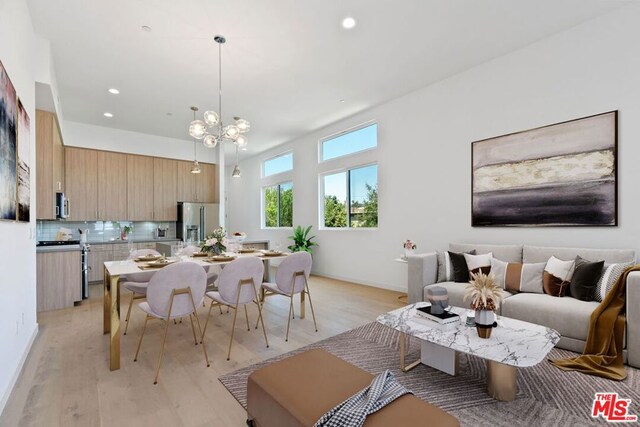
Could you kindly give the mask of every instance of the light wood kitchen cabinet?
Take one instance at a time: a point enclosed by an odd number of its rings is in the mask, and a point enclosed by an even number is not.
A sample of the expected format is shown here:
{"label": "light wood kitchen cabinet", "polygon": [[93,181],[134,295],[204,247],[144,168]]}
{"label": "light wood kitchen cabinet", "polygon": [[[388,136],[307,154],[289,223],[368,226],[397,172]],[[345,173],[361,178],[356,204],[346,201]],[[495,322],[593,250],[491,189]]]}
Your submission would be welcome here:
{"label": "light wood kitchen cabinet", "polygon": [[196,201],[206,203],[218,203],[217,194],[217,188],[216,165],[212,164],[201,164],[201,173],[195,175],[196,185]]}
{"label": "light wood kitchen cabinet", "polygon": [[195,174],[189,173],[193,164],[192,162],[182,161],[177,161],[177,201],[192,202],[196,201],[196,187]]}
{"label": "light wood kitchen cabinet", "polygon": [[98,219],[111,221],[128,219],[127,216],[127,154],[99,151],[98,150],[97,155],[98,197]]}
{"label": "light wood kitchen cabinet", "polygon": [[153,192],[154,214],[153,219],[157,221],[177,221],[177,209],[178,193],[177,178],[178,162],[175,160],[159,158],[153,158],[154,164],[153,168],[154,178],[154,194]]}
{"label": "light wood kitchen cabinet", "polygon": [[67,147],[65,151],[65,181],[66,195],[69,201],[70,206],[69,213],[69,220],[78,221],[97,221],[98,199],[97,151],[72,147]]}
{"label": "light wood kitchen cabinet", "polygon": [[37,312],[72,307],[76,301],[82,301],[81,251],[52,251],[50,252],[39,252],[36,257],[37,271]]}
{"label": "light wood kitchen cabinet", "polygon": [[134,155],[126,155],[127,181],[127,214],[126,219],[131,221],[154,220],[154,188],[159,186],[154,183],[154,159],[150,157]]}
{"label": "light wood kitchen cabinet", "polygon": [[64,149],[56,117],[54,113],[40,110],[36,110],[36,219],[55,219],[55,193],[59,191],[64,191]]}
{"label": "light wood kitchen cabinet", "polygon": [[88,255],[88,263],[89,267],[88,278],[89,282],[104,281],[104,262],[113,261],[113,252],[111,244],[91,244],[90,251]]}

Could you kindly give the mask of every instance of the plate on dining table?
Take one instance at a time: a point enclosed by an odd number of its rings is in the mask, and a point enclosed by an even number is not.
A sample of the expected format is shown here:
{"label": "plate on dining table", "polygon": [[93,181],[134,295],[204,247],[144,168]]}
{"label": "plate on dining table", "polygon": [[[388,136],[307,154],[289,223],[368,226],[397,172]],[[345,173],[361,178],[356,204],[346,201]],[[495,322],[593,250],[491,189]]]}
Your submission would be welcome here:
{"label": "plate on dining table", "polygon": [[176,260],[161,259],[157,259],[159,260],[148,262],[145,267],[152,268],[161,268],[176,262]]}
{"label": "plate on dining table", "polygon": [[195,252],[190,256],[195,257],[206,257],[210,255],[206,252]]}
{"label": "plate on dining table", "polygon": [[283,254],[283,252],[279,251],[274,251],[268,250],[262,252],[262,255],[268,257],[273,257],[282,256]]}
{"label": "plate on dining table", "polygon": [[210,256],[209,260],[217,262],[222,262],[231,261],[235,259],[237,257],[233,256],[222,255],[219,255],[211,257]]}
{"label": "plate on dining table", "polygon": [[256,249],[252,248],[242,248],[244,249],[240,249],[239,252],[241,254],[245,254],[252,253],[256,252]]}
{"label": "plate on dining table", "polygon": [[163,257],[160,255],[154,255],[150,254],[150,255],[141,256],[136,258],[135,261],[138,262],[147,262],[159,260],[159,259]]}

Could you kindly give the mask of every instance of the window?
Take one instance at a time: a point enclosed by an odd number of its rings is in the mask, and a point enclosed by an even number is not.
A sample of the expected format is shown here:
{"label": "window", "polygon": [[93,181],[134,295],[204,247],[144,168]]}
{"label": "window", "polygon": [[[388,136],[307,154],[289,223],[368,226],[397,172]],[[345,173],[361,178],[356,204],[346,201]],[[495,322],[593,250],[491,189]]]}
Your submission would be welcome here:
{"label": "window", "polygon": [[377,147],[377,124],[372,124],[331,137],[321,141],[321,161],[324,161],[352,154]]}
{"label": "window", "polygon": [[264,227],[293,227],[293,186],[292,182],[287,182],[264,188]]}
{"label": "window", "polygon": [[293,154],[294,153],[290,152],[270,159],[265,160],[263,163],[263,176],[265,177],[284,172],[289,171],[293,169]]}
{"label": "window", "polygon": [[377,164],[373,164],[323,176],[324,202],[323,225],[327,228],[376,228],[378,224],[378,199],[377,176]]}

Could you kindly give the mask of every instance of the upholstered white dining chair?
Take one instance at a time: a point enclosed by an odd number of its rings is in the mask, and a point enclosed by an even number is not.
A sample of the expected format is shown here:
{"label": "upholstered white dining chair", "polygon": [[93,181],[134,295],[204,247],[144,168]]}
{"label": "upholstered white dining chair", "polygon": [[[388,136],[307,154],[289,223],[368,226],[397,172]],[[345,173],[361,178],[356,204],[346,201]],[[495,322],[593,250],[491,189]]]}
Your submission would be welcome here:
{"label": "upholstered white dining chair", "polygon": [[[131,292],[131,297],[125,320],[125,326],[124,335],[127,334],[130,316],[134,300],[137,299],[142,299],[146,297],[147,285],[151,276],[153,275],[153,272],[141,272],[131,275],[127,275],[124,279],[122,286]],[[131,252],[127,260],[133,260],[137,258],[151,255],[156,256],[162,256],[158,251],[151,249],[139,249]]]}
{"label": "upholstered white dining chair", "polygon": [[231,262],[221,271],[218,283],[218,291],[206,291],[206,296],[211,299],[211,302],[203,333],[203,338],[209,322],[213,305],[217,303],[234,309],[234,315],[232,328],[227,357],[229,361],[232,346],[238,309],[240,305],[244,306],[245,315],[247,326],[247,330],[250,331],[248,314],[246,304],[255,303],[258,308],[258,321],[262,326],[266,347],[269,347],[266,331],[262,314],[262,309],[257,290],[260,285],[264,271],[264,265],[261,259],[254,257],[241,257]]}
{"label": "upholstered white dining chair", "polygon": [[276,274],[275,283],[266,282],[261,284],[261,291],[284,296],[290,298],[288,321],[285,341],[288,341],[289,332],[291,320],[294,315],[293,308],[293,295],[300,293],[304,293],[308,296],[314,324],[315,331],[318,332],[314,310],[309,290],[308,279],[312,265],[312,259],[309,253],[303,251],[293,253],[284,258],[278,267]]}
{"label": "upholstered white dining chair", "polygon": [[[207,291],[216,291],[217,287],[215,283],[218,277],[219,276],[215,270],[217,267],[212,265],[208,265],[210,266],[205,266],[205,270],[207,274]],[[200,247],[193,245],[189,245],[182,249],[181,255],[187,256],[191,256],[195,253],[200,251],[201,249]],[[220,310],[221,314],[222,312],[221,308]]]}
{"label": "upholstered white dining chair", "polygon": [[[182,262],[164,267],[152,276],[147,286],[147,301],[139,304],[140,309],[146,313],[145,320],[133,362],[137,360],[148,321],[152,319],[158,319],[164,322],[164,330],[161,348],[157,364],[154,384],[157,384],[159,373],[161,367],[168,327],[171,319],[189,316],[195,345],[198,345],[194,323],[194,318],[197,325],[199,334],[203,336],[196,308],[203,301],[206,288],[206,274],[203,268],[196,263]],[[201,341],[207,367],[210,365],[204,343]]]}

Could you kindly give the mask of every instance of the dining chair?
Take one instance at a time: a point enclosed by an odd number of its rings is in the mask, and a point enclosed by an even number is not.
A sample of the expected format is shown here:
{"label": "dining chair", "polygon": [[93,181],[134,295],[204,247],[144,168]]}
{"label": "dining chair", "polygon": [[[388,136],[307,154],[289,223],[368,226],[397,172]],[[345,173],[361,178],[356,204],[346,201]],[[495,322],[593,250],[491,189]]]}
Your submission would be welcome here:
{"label": "dining chair", "polygon": [[[148,321],[152,319],[158,319],[164,322],[164,331],[162,341],[162,345],[158,359],[155,376],[154,384],[157,384],[159,373],[161,367],[168,327],[171,319],[189,316],[195,345],[198,345],[194,323],[194,317],[198,328],[198,331],[202,338],[202,330],[197,314],[196,307],[203,301],[206,288],[206,273],[202,267],[195,263],[183,262],[164,267],[152,276],[147,286],[147,301],[138,304],[139,308],[146,313],[145,320],[133,362],[137,360]],[[210,366],[208,357],[204,343],[201,341],[207,367]]]}
{"label": "dining chair", "polygon": [[244,306],[245,317],[248,331],[250,331],[248,314],[246,305],[253,302],[258,306],[258,321],[262,326],[266,346],[268,349],[269,345],[262,315],[262,308],[258,295],[257,288],[261,282],[264,271],[264,266],[262,260],[257,257],[242,257],[231,262],[221,271],[218,284],[218,291],[206,291],[206,296],[211,299],[211,302],[203,333],[203,338],[206,331],[210,319],[212,306],[217,303],[234,309],[234,315],[227,357],[229,361],[233,340],[238,310],[240,305]]}
{"label": "dining chair", "polygon": [[[210,265],[204,267],[207,274],[207,291],[217,291],[217,287],[215,283],[219,275],[213,270],[217,267]],[[191,256],[195,253],[198,252],[202,249],[195,245],[189,245],[182,249],[181,255],[187,256]],[[222,310],[220,307],[220,311],[222,315]],[[204,300],[203,305],[204,307]]]}
{"label": "dining chair", "polygon": [[308,279],[312,265],[312,258],[309,253],[303,251],[290,254],[282,260],[276,272],[275,283],[266,282],[261,284],[261,291],[284,296],[290,298],[288,321],[285,341],[288,341],[289,332],[291,320],[294,315],[293,296],[299,293],[304,293],[308,296],[314,324],[315,331],[318,332],[314,310],[309,290]]}
{"label": "dining chair", "polygon": [[[147,286],[150,278],[153,274],[153,272],[141,272],[134,274],[128,275],[124,277],[122,286],[131,292],[131,297],[125,320],[125,326],[124,335],[127,334],[130,316],[134,300],[137,299],[144,299],[146,296]],[[137,258],[150,255],[161,256],[161,255],[158,251],[151,249],[139,249],[131,252],[127,260],[133,260]]]}

